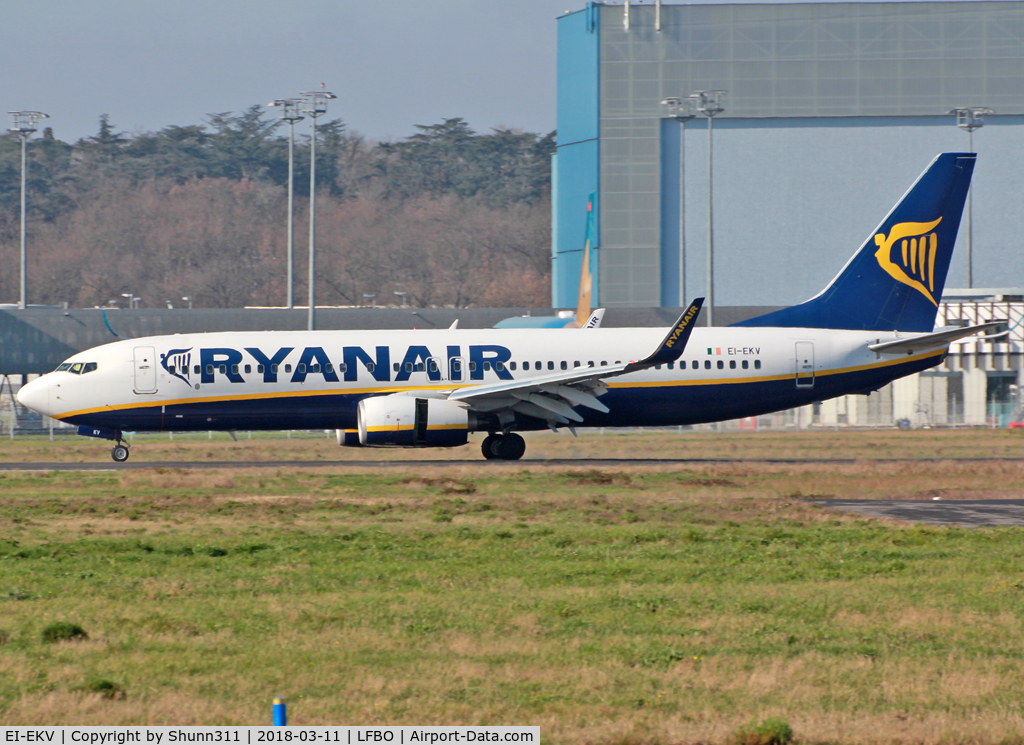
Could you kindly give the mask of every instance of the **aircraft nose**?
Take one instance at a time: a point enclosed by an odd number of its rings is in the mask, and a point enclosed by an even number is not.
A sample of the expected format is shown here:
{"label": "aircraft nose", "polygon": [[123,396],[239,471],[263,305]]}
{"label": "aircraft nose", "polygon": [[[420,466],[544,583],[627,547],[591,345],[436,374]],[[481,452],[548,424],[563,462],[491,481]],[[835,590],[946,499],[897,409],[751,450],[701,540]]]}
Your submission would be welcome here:
{"label": "aircraft nose", "polygon": [[26,407],[49,417],[50,413],[49,388],[49,382],[44,376],[32,381],[21,387],[17,394],[17,400]]}

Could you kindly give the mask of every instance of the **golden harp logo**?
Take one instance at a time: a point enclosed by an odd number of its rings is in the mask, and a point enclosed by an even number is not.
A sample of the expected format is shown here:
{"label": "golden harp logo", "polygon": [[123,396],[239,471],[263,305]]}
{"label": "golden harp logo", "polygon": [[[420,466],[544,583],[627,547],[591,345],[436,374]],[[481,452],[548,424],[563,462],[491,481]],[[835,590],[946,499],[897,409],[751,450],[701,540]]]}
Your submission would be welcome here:
{"label": "golden harp logo", "polygon": [[[941,221],[941,217],[929,223],[908,222],[900,223],[892,227],[888,237],[881,233],[874,235],[875,244],[879,247],[875,254],[881,268],[898,281],[916,289],[937,306],[937,302],[933,296],[934,290],[934,269],[938,246],[937,235],[932,231]],[[893,248],[898,248],[894,256]]]}

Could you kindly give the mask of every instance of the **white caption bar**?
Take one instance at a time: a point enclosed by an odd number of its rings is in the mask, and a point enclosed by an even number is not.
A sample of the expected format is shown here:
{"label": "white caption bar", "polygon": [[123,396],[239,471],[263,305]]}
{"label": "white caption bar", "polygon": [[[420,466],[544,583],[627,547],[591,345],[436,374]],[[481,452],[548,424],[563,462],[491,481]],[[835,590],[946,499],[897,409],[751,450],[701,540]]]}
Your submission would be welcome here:
{"label": "white caption bar", "polygon": [[162,726],[70,727],[66,726],[52,727],[0,726],[0,745],[126,745],[137,744],[162,745],[186,743],[237,743],[241,745],[259,745],[263,743],[336,743],[340,745],[436,745],[442,743],[525,743],[540,745],[540,728],[521,726],[435,726],[419,727],[297,726],[283,727],[222,727],[204,726],[178,727]]}

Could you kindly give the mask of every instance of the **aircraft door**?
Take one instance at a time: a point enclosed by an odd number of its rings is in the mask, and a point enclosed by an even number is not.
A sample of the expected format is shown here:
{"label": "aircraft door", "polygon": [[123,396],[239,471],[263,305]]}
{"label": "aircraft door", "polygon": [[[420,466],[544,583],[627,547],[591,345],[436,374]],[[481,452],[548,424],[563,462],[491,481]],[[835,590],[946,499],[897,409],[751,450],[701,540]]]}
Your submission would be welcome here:
{"label": "aircraft door", "polygon": [[134,391],[139,394],[155,393],[157,389],[157,380],[154,347],[135,347],[134,352],[135,374]]}
{"label": "aircraft door", "polygon": [[795,373],[796,387],[803,388],[813,388],[815,376],[814,349],[813,342],[795,342],[795,349],[796,356],[795,361]]}
{"label": "aircraft door", "polygon": [[464,378],[464,372],[466,365],[464,358],[460,357],[453,357],[449,359],[449,380],[454,381],[462,381]]}

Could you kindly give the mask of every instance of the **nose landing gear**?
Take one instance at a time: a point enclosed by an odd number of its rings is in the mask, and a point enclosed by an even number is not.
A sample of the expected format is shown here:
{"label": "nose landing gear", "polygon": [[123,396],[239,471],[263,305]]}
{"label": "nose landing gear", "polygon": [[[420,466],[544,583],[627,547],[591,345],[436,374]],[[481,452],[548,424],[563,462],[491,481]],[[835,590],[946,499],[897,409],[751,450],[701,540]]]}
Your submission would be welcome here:
{"label": "nose landing gear", "polygon": [[483,454],[486,459],[511,460],[518,460],[524,455],[526,447],[524,439],[516,433],[501,434],[491,433],[483,440],[481,448]]}

